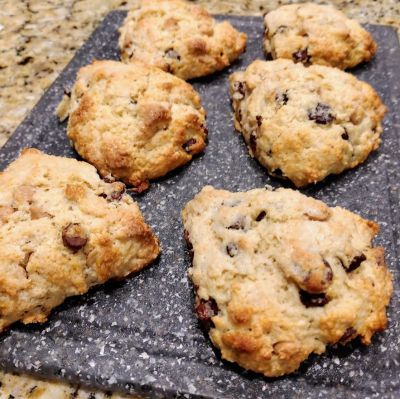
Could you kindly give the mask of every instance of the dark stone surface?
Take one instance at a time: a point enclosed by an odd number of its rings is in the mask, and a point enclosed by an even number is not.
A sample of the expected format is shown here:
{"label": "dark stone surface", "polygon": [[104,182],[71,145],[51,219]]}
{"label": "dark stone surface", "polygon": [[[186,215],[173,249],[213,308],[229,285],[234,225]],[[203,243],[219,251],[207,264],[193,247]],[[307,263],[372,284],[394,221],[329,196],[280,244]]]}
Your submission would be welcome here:
{"label": "dark stone surface", "polygon": [[[240,135],[235,132],[232,121],[227,79],[229,73],[248,64],[256,58],[263,58],[261,42],[263,30],[260,17],[225,17],[249,35],[248,51],[230,70],[194,82],[202,97],[208,116],[210,143],[203,156],[196,158],[191,164],[152,184],[149,192],[137,198],[143,213],[160,238],[163,252],[159,261],[143,272],[121,283],[109,283],[82,296],[69,299],[53,313],[46,324],[34,326],[16,325],[0,337],[0,368],[22,371],[52,378],[64,379],[95,387],[142,393],[144,397],[277,398],[396,398],[400,397],[399,306],[398,236],[399,216],[399,126],[400,50],[396,33],[391,27],[367,26],[379,44],[378,54],[372,62],[353,71],[357,76],[372,83],[391,110],[385,118],[382,146],[361,166],[303,191],[332,205],[340,205],[380,223],[382,230],[376,242],[386,247],[388,265],[393,272],[395,289],[389,312],[389,325],[386,331],[376,335],[370,347],[363,347],[356,342],[344,347],[332,348],[322,357],[313,356],[293,375],[277,379],[267,379],[222,361],[200,329],[193,312],[193,294],[186,272],[190,257],[185,248],[180,212],[183,206],[206,184],[235,191],[270,185],[279,186],[285,183],[270,178],[258,163],[250,158]],[[76,157],[65,135],[66,124],[59,124],[53,114],[65,88],[72,85],[76,71],[93,59],[118,58],[117,43],[117,29],[124,16],[124,12],[113,12],[108,16],[59,77],[0,153],[0,166],[5,167],[23,147],[33,146],[52,154]]]}

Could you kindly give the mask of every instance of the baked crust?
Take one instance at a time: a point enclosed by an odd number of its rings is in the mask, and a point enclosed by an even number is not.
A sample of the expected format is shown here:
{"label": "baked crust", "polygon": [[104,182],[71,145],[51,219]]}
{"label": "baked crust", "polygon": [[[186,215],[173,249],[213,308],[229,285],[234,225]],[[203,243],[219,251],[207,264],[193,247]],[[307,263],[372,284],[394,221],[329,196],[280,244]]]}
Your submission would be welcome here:
{"label": "baked crust", "polygon": [[295,62],[301,62],[307,64],[317,64],[335,67],[342,69],[352,68],[362,62],[368,61],[375,55],[377,46],[371,34],[360,26],[357,21],[347,18],[345,14],[331,6],[308,3],[281,6],[277,9],[266,14],[264,18],[265,31],[264,40],[264,47],[267,57],[291,59]]}
{"label": "baked crust", "polygon": [[187,204],[182,213],[186,238],[193,254],[193,263],[189,273],[196,291],[196,311],[198,318],[211,328],[209,334],[214,345],[220,349],[223,358],[270,377],[280,376],[295,371],[311,353],[322,354],[330,344],[345,343],[359,336],[364,344],[370,344],[373,333],[385,329],[387,322],[386,311],[392,292],[391,276],[385,264],[383,247],[372,247],[372,240],[378,231],[378,225],[340,207],[330,208],[321,202],[289,189],[268,190],[262,189],[233,193],[207,186]]}
{"label": "baked crust", "polygon": [[35,149],[27,149],[0,174],[0,332],[19,319],[25,324],[45,321],[53,308],[62,303],[67,297],[86,293],[92,286],[101,284],[110,279],[121,279],[132,273],[137,272],[150,263],[158,256],[159,250],[158,240],[145,222],[137,205],[124,191],[124,185],[118,182],[108,183],[100,179],[94,167],[86,163],[66,158],[47,155]]}
{"label": "baked crust", "polygon": [[230,65],[245,50],[247,37],[244,33],[239,32],[227,21],[217,23],[205,9],[182,0],[143,0],[138,2],[129,13],[120,30],[120,36],[119,43],[122,61],[127,63],[134,62],[141,62],[156,66],[185,80],[207,75],[223,69]]}
{"label": "baked crust", "polygon": [[353,168],[364,161],[372,151],[378,148],[381,141],[380,136],[383,130],[381,124],[386,108],[376,92],[370,85],[357,79],[352,75],[336,68],[314,65],[308,67],[283,59],[272,61],[255,61],[244,71],[236,72],[230,76],[232,103],[235,114],[235,126],[242,134],[248,146],[250,154],[265,166],[270,174],[290,179],[299,188],[322,180],[330,174],[338,174],[347,169]]}
{"label": "baked crust", "polygon": [[78,153],[97,168],[102,176],[112,176],[132,185],[138,193],[148,188],[149,180],[164,176],[168,172],[189,162],[195,154],[202,152],[206,145],[207,131],[205,124],[205,112],[201,105],[200,96],[188,83],[157,68],[140,64],[127,65],[116,61],[96,61],[79,71],[70,96],[65,95],[57,110],[61,121],[69,115],[67,133]]}

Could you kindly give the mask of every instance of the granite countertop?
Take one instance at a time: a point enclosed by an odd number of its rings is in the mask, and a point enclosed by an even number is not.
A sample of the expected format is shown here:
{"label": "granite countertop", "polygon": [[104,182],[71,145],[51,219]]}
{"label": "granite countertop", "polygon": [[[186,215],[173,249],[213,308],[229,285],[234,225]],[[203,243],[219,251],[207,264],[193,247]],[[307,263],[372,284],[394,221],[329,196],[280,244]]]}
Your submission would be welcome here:
{"label": "granite countertop", "polygon": [[[2,0],[0,15],[0,148],[64,67],[102,18],[112,9],[128,9],[136,0],[26,0],[22,1]],[[0,399],[39,398],[54,399],[75,398],[79,399],[124,398],[122,395],[88,391],[78,387],[55,383],[50,383],[30,378],[0,372]],[[386,24],[400,28],[400,4],[398,0],[334,0],[330,1],[314,1],[318,3],[331,3],[351,17],[363,22]],[[264,13],[277,7],[282,4],[290,3],[295,1],[269,0],[198,0],[194,3],[201,4],[212,13],[226,13],[246,15]]]}

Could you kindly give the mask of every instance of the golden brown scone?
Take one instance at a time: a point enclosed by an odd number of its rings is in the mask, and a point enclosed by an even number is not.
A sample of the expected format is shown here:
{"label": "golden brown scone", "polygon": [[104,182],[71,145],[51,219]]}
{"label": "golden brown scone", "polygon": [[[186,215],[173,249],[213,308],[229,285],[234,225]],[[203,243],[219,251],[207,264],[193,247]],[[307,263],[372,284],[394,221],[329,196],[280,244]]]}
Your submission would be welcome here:
{"label": "golden brown scone", "polygon": [[143,268],[155,259],[159,252],[158,240],[145,222],[137,205],[124,191],[124,185],[119,182],[109,183],[100,179],[94,167],[86,163],[66,158],[47,155],[35,149],[27,149],[0,174],[0,332],[19,319],[22,323],[45,322],[52,309],[62,303],[67,297],[85,293],[93,286],[114,278],[120,279]]}
{"label": "golden brown scone", "polygon": [[196,290],[196,312],[199,319],[207,327],[212,341],[221,351],[223,358],[270,377],[280,376],[295,371],[311,353],[322,354],[328,344],[345,343],[359,336],[364,344],[370,344],[372,335],[387,326],[386,308],[392,293],[391,275],[385,264],[383,247],[372,247],[372,240],[378,231],[378,225],[340,207],[330,208],[323,203],[289,189],[268,190],[262,189],[233,193],[207,186],[183,210],[185,236],[193,255],[193,265],[189,272]]}
{"label": "golden brown scone", "polygon": [[340,11],[328,5],[321,5],[310,3],[284,5],[269,13],[264,18],[265,29],[264,46],[268,58],[285,58],[308,65],[313,64],[325,65],[344,69],[351,68],[362,62],[370,60],[376,52],[377,46],[371,34],[361,27],[357,21],[349,19]]}
{"label": "golden brown scone", "polygon": [[122,61],[127,63],[134,62],[141,62],[156,66],[181,78],[186,80],[207,75],[223,69],[231,64],[245,50],[247,36],[243,33],[239,32],[228,22],[217,23],[205,9],[181,0],[140,0],[129,13],[120,30],[120,36],[119,43]]}
{"label": "golden brown scone", "polygon": [[382,127],[381,122],[387,109],[373,88],[350,74],[335,68],[317,65],[306,67],[287,59],[279,59],[274,61],[255,61],[246,70],[233,73],[230,78],[232,102],[235,113],[235,126],[243,135],[250,152],[268,171],[272,175],[290,179],[296,186],[300,187],[320,181],[330,174],[338,174],[347,169],[353,168],[363,162],[371,152],[379,147],[381,140]]}
{"label": "golden brown scone", "polygon": [[157,68],[140,64],[125,64],[114,61],[96,61],[80,70],[70,96],[65,95],[57,110],[59,117],[64,120],[69,114],[67,133],[78,153],[97,168],[102,176],[110,175],[131,185],[140,193],[149,187],[149,180],[163,176],[172,170],[189,162],[195,154],[200,153],[206,147],[207,131],[205,124],[205,112],[201,105],[200,97],[192,86],[180,79]]}

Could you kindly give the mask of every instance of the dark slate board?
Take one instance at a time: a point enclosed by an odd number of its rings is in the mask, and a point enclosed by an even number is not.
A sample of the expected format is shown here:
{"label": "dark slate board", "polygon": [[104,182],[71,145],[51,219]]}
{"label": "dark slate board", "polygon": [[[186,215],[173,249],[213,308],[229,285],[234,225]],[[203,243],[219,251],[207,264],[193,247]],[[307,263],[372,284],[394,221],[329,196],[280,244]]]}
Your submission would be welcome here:
{"label": "dark slate board", "polygon": [[[152,184],[149,192],[137,198],[143,213],[160,238],[163,250],[159,261],[141,273],[121,283],[109,283],[90,292],[84,296],[69,299],[54,312],[46,324],[35,326],[16,325],[0,337],[0,369],[21,371],[52,378],[73,381],[89,386],[141,394],[145,397],[214,398],[332,398],[398,398],[400,394],[399,309],[398,233],[399,219],[399,136],[400,48],[395,30],[389,27],[368,25],[379,45],[378,54],[372,62],[353,71],[357,76],[373,84],[391,110],[384,121],[383,145],[362,166],[303,191],[332,205],[340,205],[380,223],[382,230],[376,242],[386,248],[388,264],[393,272],[395,289],[390,308],[388,329],[375,337],[370,347],[363,347],[356,343],[343,347],[330,349],[324,356],[313,356],[294,374],[280,379],[268,379],[222,361],[200,329],[193,313],[193,294],[186,272],[189,262],[182,234],[180,210],[205,184],[236,191],[269,185],[280,186],[281,182],[271,179],[257,162],[250,158],[240,135],[233,128],[228,91],[227,77],[235,69],[242,68],[257,58],[263,58],[261,46],[262,22],[260,17],[226,17],[239,29],[249,35],[248,50],[230,70],[194,82],[202,97],[208,116],[210,142],[204,154],[187,166]],[[66,124],[59,124],[54,113],[65,86],[72,86],[77,69],[95,59],[118,59],[117,42],[117,29],[124,17],[124,12],[113,12],[107,17],[58,78],[0,153],[0,165],[2,169],[26,146],[38,147],[48,153],[76,157],[65,135]]]}

